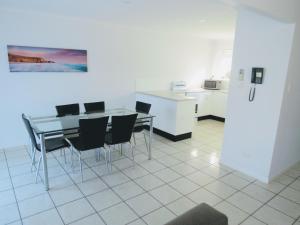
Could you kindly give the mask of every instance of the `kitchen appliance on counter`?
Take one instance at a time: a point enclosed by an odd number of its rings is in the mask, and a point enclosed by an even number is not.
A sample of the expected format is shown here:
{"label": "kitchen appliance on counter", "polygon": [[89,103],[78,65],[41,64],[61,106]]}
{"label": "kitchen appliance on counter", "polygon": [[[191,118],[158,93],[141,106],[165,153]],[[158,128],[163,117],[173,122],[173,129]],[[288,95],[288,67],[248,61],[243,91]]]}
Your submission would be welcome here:
{"label": "kitchen appliance on counter", "polygon": [[203,87],[204,89],[213,90],[220,90],[222,85],[222,81],[220,80],[204,80]]}
{"label": "kitchen appliance on counter", "polygon": [[173,92],[180,93],[185,93],[187,89],[186,82],[184,81],[173,81],[171,85],[171,88]]}

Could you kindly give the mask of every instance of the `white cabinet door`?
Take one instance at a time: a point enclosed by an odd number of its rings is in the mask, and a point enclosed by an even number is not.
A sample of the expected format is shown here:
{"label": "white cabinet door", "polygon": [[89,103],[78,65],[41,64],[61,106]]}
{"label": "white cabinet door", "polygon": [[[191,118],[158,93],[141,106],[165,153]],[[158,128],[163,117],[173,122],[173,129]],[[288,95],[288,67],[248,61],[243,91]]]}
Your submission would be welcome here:
{"label": "white cabinet door", "polygon": [[194,97],[197,99],[198,111],[196,114],[197,117],[203,116],[210,115],[211,109],[211,93],[209,92],[199,92],[195,93],[189,93],[186,95]]}
{"label": "white cabinet door", "polygon": [[227,101],[227,93],[222,92],[218,91],[216,91],[212,93],[211,103],[212,107],[212,115],[220,117],[225,118],[226,109]]}

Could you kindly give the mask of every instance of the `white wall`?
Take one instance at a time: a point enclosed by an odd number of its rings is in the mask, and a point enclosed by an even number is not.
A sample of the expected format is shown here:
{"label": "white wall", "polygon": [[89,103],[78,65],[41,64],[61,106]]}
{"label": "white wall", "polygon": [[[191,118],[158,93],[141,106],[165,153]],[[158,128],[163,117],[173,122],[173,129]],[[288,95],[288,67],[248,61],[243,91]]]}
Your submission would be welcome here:
{"label": "white wall", "polygon": [[[295,35],[293,40],[293,44],[292,51],[289,64],[288,76],[286,81],[285,88],[279,122],[277,135],[275,145],[274,153],[271,166],[270,177],[271,179],[279,175],[284,171],[288,169],[296,163],[300,161],[300,134],[299,130],[300,126],[300,121],[299,117],[300,113],[300,107],[299,103],[300,95],[300,88],[299,90],[300,78],[299,74],[300,72],[300,67],[299,63],[300,55],[300,15],[298,15],[297,22],[295,29]],[[300,7],[300,3],[298,3],[298,10]]]}
{"label": "white wall", "polygon": [[[247,10],[240,10],[237,21],[233,58],[231,82],[229,92],[227,117],[225,127],[225,135],[223,149],[221,158],[221,162],[229,166],[266,182],[269,181],[269,175],[280,113],[282,99],[284,91],[284,86],[287,75],[289,59],[293,35],[294,26],[289,24],[279,22],[272,19]],[[265,77],[262,85],[257,85],[256,92],[256,98],[251,104],[248,100],[248,95],[251,84],[250,85],[251,71],[252,67],[265,67]],[[245,81],[239,81],[239,69],[245,69]]]}
{"label": "white wall", "polygon": [[[119,27],[114,27],[92,21],[48,15],[44,15],[14,11],[0,11],[0,35],[1,39],[0,48],[0,74],[1,78],[0,87],[1,114],[0,121],[0,148],[18,145],[26,143],[27,139],[26,133],[20,117],[22,112],[31,115],[42,115],[55,114],[54,105],[77,102],[81,103],[89,101],[106,100],[107,107],[126,106],[133,106],[136,80],[152,77],[157,80],[164,80],[165,85],[175,79],[185,79],[191,83],[200,79],[198,75],[209,73],[211,69],[211,41],[189,36],[176,36]],[[88,49],[88,73],[10,73],[8,69],[7,53],[6,44],[64,48]]]}

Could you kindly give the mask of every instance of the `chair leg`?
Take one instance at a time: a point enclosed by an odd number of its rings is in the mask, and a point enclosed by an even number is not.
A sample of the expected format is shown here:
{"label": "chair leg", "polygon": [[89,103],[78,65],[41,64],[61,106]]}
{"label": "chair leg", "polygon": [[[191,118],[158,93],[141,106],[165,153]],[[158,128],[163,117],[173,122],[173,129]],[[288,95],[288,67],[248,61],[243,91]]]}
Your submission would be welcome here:
{"label": "chair leg", "polygon": [[79,158],[80,168],[81,178],[81,182],[83,182],[83,174],[82,165],[81,154],[79,151]]}
{"label": "chair leg", "polygon": [[109,153],[108,151],[109,157],[110,170],[112,173],[112,159],[110,145],[109,147],[109,151],[108,149]]}
{"label": "chair leg", "polygon": [[143,134],[146,146],[147,150],[148,153],[149,151],[148,143],[147,140],[146,135],[143,131]]}
{"label": "chair leg", "polygon": [[136,141],[135,134],[133,131],[133,135],[134,145],[136,145]]}
{"label": "chair leg", "polygon": [[107,169],[109,171],[108,161],[107,156],[107,151],[105,147],[103,147],[104,153],[106,155],[104,155]]}
{"label": "chair leg", "polygon": [[120,152],[122,156],[123,154],[123,146],[124,145],[120,144]]}
{"label": "chair leg", "polygon": [[130,143],[131,153],[132,155],[133,165],[135,165],[134,154],[134,146],[133,148],[131,141]]}
{"label": "chair leg", "polygon": [[67,164],[66,156],[65,149],[66,148],[60,150],[63,151],[64,161],[65,164]]}
{"label": "chair leg", "polygon": [[36,151],[35,147],[33,150],[32,157],[31,171],[31,172],[34,171],[32,170],[36,162],[35,161]]}
{"label": "chair leg", "polygon": [[42,158],[42,156],[40,156],[38,163],[36,174],[35,181],[36,184],[37,182],[37,181],[39,173],[40,166]]}

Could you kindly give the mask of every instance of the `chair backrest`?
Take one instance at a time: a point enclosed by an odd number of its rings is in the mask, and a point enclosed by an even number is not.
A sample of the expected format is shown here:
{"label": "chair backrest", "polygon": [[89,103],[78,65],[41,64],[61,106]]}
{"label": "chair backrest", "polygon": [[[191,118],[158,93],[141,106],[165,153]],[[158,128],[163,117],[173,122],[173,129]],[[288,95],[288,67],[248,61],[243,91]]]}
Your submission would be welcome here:
{"label": "chair backrest", "polygon": [[103,147],[104,145],[107,126],[109,117],[107,116],[108,117],[104,117],[92,119],[80,119],[79,122],[80,129],[79,130],[79,135],[82,148],[77,150],[86,150]]}
{"label": "chair backrest", "polygon": [[80,110],[79,109],[79,104],[77,103],[73,104],[61,105],[56,106],[57,116],[58,117],[62,117],[68,115],[79,115]]}
{"label": "chair backrest", "polygon": [[129,142],[131,138],[135,122],[136,122],[137,116],[139,114],[130,114],[132,115],[116,116],[112,116],[112,126],[111,130],[112,134],[112,140],[113,144],[117,144],[122,143]]}
{"label": "chair backrest", "polygon": [[30,139],[32,143],[36,149],[39,149],[39,147],[37,143],[35,135],[31,126],[30,122],[26,117],[24,113],[22,115],[22,119],[25,125],[25,127],[29,135]]}
{"label": "chair backrest", "polygon": [[151,104],[146,103],[138,101],[136,101],[136,112],[140,112],[142,113],[149,114],[149,112],[151,108]]}
{"label": "chair backrest", "polygon": [[102,102],[98,102],[84,103],[84,105],[86,113],[101,111],[105,111],[105,103],[103,100]]}

